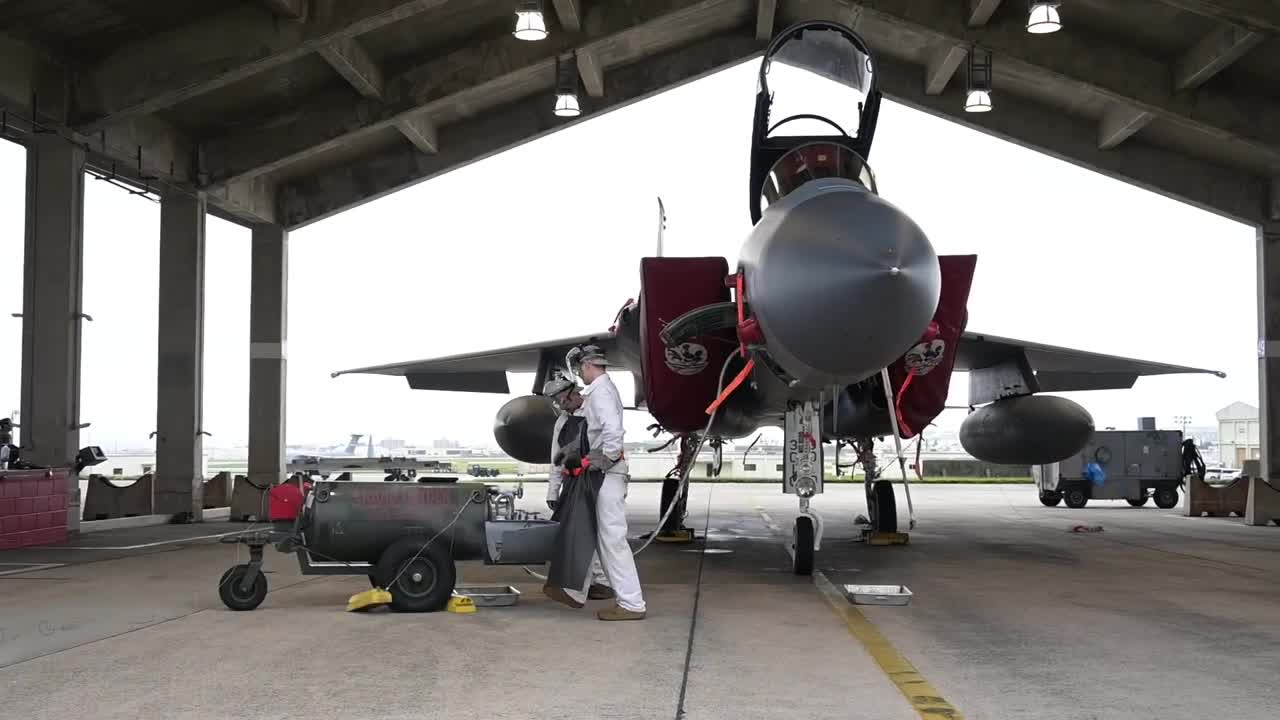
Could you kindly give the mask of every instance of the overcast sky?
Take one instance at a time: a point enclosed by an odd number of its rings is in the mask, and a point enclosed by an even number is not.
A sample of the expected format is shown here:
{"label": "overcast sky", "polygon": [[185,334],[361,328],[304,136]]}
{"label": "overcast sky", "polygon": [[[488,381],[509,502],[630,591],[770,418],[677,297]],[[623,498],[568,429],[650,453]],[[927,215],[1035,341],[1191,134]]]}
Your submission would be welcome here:
{"label": "overcast sky", "polygon": [[[493,414],[508,397],[409,390],[402,380],[375,376],[328,377],[334,370],[483,349],[604,330],[622,304],[638,292],[638,259],[655,251],[657,195],[668,207],[667,255],[725,255],[733,266],[750,225],[747,209],[748,148],[756,66],[750,62],[432,180],[290,234],[288,442],[340,443],[351,431],[424,443],[441,436],[490,443]],[[1071,394],[1093,413],[1097,426],[1136,427],[1137,416],[1155,415],[1163,428],[1188,414],[1196,425],[1215,425],[1214,412],[1238,399],[1257,405],[1255,230],[888,101],[884,103],[871,161],[882,195],[914,217],[940,254],[975,253],[980,257],[970,303],[969,330],[1133,357],[1224,370],[1229,377],[1186,376],[1140,379],[1134,390]],[[147,447],[154,428],[159,205],[99,182],[86,182],[84,308],[95,320],[84,327],[82,421],[92,423],[86,441],[113,447]],[[211,217],[208,222],[205,424],[214,446],[244,445],[247,437],[249,231]],[[8,315],[21,310],[25,158],[21,147],[0,141],[0,323],[0,410],[19,406],[20,321]],[[651,419],[637,412],[628,422],[629,438],[637,439]],[[968,391],[965,375],[953,377],[951,401],[962,404]],[[964,413],[945,412],[937,424],[957,428]],[[516,376],[513,391],[527,393],[530,378]]]}

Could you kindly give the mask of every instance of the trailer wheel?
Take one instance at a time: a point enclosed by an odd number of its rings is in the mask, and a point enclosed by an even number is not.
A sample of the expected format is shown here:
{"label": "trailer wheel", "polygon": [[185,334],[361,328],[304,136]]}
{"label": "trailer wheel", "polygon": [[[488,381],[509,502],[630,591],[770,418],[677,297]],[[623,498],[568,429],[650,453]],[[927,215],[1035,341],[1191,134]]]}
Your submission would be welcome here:
{"label": "trailer wheel", "polygon": [[1165,488],[1156,490],[1154,497],[1156,506],[1162,509],[1170,509],[1175,507],[1178,503],[1179,498],[1177,490],[1173,488]]}
{"label": "trailer wheel", "polygon": [[1088,501],[1088,493],[1082,488],[1077,487],[1065,490],[1064,497],[1066,504],[1069,508],[1077,509],[1085,507]]}
{"label": "trailer wheel", "polygon": [[425,541],[419,538],[404,538],[394,543],[385,550],[377,564],[376,575],[379,585],[392,594],[392,608],[400,612],[434,612],[445,608],[452,594],[456,581],[456,568],[446,544],[434,544],[422,549]]}
{"label": "trailer wheel", "polygon": [[1144,495],[1140,498],[1136,499],[1132,498],[1126,498],[1126,501],[1133,507],[1141,507],[1145,506],[1148,500],[1148,496]]}
{"label": "trailer wheel", "polygon": [[259,571],[250,589],[246,591],[240,587],[242,579],[248,570],[248,564],[239,564],[230,568],[224,573],[219,582],[219,597],[229,609],[240,611],[247,611],[255,609],[262,603],[268,593],[268,583],[265,574]]}
{"label": "trailer wheel", "polygon": [[1055,507],[1060,504],[1063,498],[1062,493],[1050,490],[1049,490],[1039,492],[1039,499],[1042,504],[1047,507]]}

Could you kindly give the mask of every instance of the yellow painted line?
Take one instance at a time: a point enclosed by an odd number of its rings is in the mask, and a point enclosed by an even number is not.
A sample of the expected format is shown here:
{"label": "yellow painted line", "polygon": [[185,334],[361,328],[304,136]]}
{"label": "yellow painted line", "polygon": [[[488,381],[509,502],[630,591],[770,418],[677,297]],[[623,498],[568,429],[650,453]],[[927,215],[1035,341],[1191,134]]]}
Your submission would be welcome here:
{"label": "yellow painted line", "polygon": [[963,715],[942,697],[939,691],[927,681],[913,665],[904,657],[897,650],[859,610],[849,602],[831,582],[821,573],[814,573],[814,582],[835,611],[844,621],[850,634],[860,642],[920,716],[927,719],[939,718],[962,719]]}

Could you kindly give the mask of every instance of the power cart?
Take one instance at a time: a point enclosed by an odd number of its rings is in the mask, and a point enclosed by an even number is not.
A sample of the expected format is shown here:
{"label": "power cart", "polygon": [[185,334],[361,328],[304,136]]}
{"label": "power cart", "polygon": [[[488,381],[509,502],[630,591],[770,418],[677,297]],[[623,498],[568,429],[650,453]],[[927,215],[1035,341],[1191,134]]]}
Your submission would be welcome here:
{"label": "power cart", "polygon": [[269,589],[262,567],[264,547],[271,544],[280,552],[295,553],[303,575],[367,575],[372,585],[390,591],[392,609],[403,612],[428,612],[444,610],[456,586],[456,561],[480,560],[490,565],[533,565],[546,563],[552,554],[559,523],[515,508],[515,501],[523,495],[522,487],[514,490],[448,478],[419,476],[419,482],[316,481],[304,490],[299,483],[285,482],[270,489],[268,514],[272,526],[225,537],[220,542],[248,545],[250,561],[231,566],[219,580],[219,598],[232,610],[252,610],[261,605]]}
{"label": "power cart", "polygon": [[1191,440],[1184,441],[1180,431],[1135,430],[1131,431],[1096,431],[1086,446],[1076,455],[1054,464],[1033,466],[1032,470],[1042,504],[1051,508],[1063,502],[1070,508],[1083,508],[1091,500],[1126,500],[1132,507],[1142,507],[1151,499],[1158,508],[1171,509],[1179,503],[1179,490],[1186,476],[1193,473],[1203,473],[1203,464]]}

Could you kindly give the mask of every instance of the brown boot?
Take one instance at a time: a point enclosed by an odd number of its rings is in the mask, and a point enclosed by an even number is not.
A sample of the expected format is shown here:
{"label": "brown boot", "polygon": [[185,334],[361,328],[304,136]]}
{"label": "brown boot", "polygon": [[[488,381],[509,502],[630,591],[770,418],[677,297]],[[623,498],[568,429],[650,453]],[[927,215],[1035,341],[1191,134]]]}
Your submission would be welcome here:
{"label": "brown boot", "polygon": [[585,605],[575,600],[570,596],[561,588],[548,585],[543,585],[543,591],[546,596],[571,608],[579,609]]}
{"label": "brown boot", "polygon": [[615,595],[614,591],[608,586],[597,584],[592,584],[589,589],[588,594],[588,598],[592,600],[602,600],[613,599]]}
{"label": "brown boot", "polygon": [[596,614],[601,621],[609,621],[643,620],[646,616],[646,612],[637,612],[624,609],[619,606],[600,611]]}

